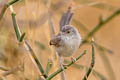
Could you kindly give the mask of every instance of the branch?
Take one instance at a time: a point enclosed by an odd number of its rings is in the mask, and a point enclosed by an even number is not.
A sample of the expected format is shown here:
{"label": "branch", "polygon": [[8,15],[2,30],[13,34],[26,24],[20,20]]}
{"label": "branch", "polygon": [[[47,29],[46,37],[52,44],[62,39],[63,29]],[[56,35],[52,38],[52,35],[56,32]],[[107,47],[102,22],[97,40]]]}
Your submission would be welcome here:
{"label": "branch", "polygon": [[104,20],[100,19],[98,26],[97,24],[96,27],[93,28],[86,36],[82,42],[82,43],[86,43],[90,37],[94,35],[99,29],[103,27],[103,25],[104,25],[110,21],[118,15],[120,14],[120,9],[116,11],[110,16]]}
{"label": "branch", "polygon": [[[92,72],[93,70],[93,75],[97,76],[101,79],[99,80],[107,80],[105,76],[93,69]],[[86,68],[88,72],[89,67],[78,64],[74,63],[72,67],[76,68],[77,69],[85,69]],[[65,60],[65,63],[69,63],[71,61]]]}
{"label": "branch", "polygon": [[91,64],[88,70],[83,79],[83,80],[87,80],[94,66],[95,62],[95,57],[94,50],[94,46],[92,44],[92,57]]}
{"label": "branch", "polygon": [[42,74],[42,77],[43,75],[45,79],[48,75],[45,73],[45,72],[40,61],[38,60],[32,48],[28,43],[26,40],[25,42],[24,42],[26,47],[28,48],[26,48],[31,54],[32,58],[35,62],[36,63],[35,66],[37,63],[37,66]]}
{"label": "branch", "polygon": [[7,67],[0,66],[0,70],[6,71],[10,70],[6,68]]}
{"label": "branch", "polygon": [[22,36],[20,30],[16,21],[15,13],[12,7],[13,6],[10,6],[11,14],[14,28],[18,42],[19,42],[23,41],[24,45],[24,46],[26,49],[27,50],[32,54],[30,54],[28,55],[33,57],[30,59],[32,59],[36,62],[35,65],[37,64],[37,66],[44,77],[46,78],[47,76],[45,73],[43,68],[40,62],[37,58],[33,50],[30,45],[29,45],[27,41],[24,41],[24,37],[25,33],[24,32]]}
{"label": "branch", "polygon": [[[118,10],[115,12],[110,16],[106,19],[104,20],[103,21],[101,17],[100,16],[100,21],[98,25],[94,28],[92,28],[94,29],[90,31],[86,36],[83,41],[83,43],[86,43],[88,41],[89,37],[92,37],[102,26],[103,28],[103,24],[104,25],[115,17],[119,15],[120,14],[120,10]],[[106,66],[106,71],[107,69],[108,75],[109,75],[111,80],[115,80],[115,75],[113,70],[107,57],[105,54],[99,54],[101,57],[103,61],[105,66]],[[100,45],[95,42],[94,43],[95,45],[101,53],[101,51],[106,51],[110,53],[113,53],[112,50],[106,48]],[[109,66],[108,67],[108,65],[109,65]]]}
{"label": "branch", "polygon": [[113,51],[103,46],[98,44],[99,43],[94,42],[94,45],[100,49],[98,50],[102,50],[108,52],[112,54],[113,52]]}
{"label": "branch", "polygon": [[19,41],[22,42],[23,42],[25,35],[25,31],[21,36]]}
{"label": "branch", "polygon": [[48,73],[50,70],[53,64],[51,59],[48,59],[48,62],[46,67],[46,71],[45,71],[48,76]]}
{"label": "branch", "polygon": [[[89,31],[86,26],[86,25],[75,19],[73,19],[73,21],[78,27],[78,24],[80,28],[86,33],[90,32]],[[105,47],[101,45],[96,42],[94,42],[94,44],[95,46],[100,48],[103,49],[103,50],[108,52],[109,53],[113,53],[113,51],[112,50]],[[88,43],[89,45],[89,40]],[[91,43],[90,42],[90,44],[91,44]]]}
{"label": "branch", "polygon": [[[46,78],[46,80],[50,80],[58,74],[64,70],[61,68],[60,68],[55,72],[51,74],[51,75]],[[86,50],[84,50],[76,59],[76,61],[80,59],[82,56],[86,54]],[[65,69],[66,69],[71,66],[71,65],[75,63],[76,62],[71,61],[70,63],[65,66],[62,67]]]}
{"label": "branch", "polygon": [[8,3],[8,7],[9,6],[17,2],[18,1],[20,0],[12,0]]}
{"label": "branch", "polygon": [[7,8],[11,5],[17,2],[18,1],[20,0],[11,0],[11,1],[4,5],[1,11],[0,16],[0,20],[1,20]]}
{"label": "branch", "polygon": [[2,73],[2,77],[3,75],[4,77],[14,73],[15,72],[21,70],[24,70],[22,69],[23,67],[24,66],[19,66],[17,67],[16,67],[10,70],[6,71]]}

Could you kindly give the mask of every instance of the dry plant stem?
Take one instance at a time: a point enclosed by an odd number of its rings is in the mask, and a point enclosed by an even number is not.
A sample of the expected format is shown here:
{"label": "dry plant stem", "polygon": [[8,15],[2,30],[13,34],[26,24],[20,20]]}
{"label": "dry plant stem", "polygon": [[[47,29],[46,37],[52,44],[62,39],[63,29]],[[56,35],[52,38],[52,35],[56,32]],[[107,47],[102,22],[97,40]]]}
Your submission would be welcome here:
{"label": "dry plant stem", "polygon": [[[52,37],[55,36],[55,30],[54,29],[53,21],[52,21],[51,16],[48,14],[48,23],[49,23],[49,27],[50,27],[50,35],[51,35],[51,39]],[[49,12],[48,12],[49,13]]]}
{"label": "dry plant stem", "polygon": [[10,70],[6,68],[7,67],[0,66],[0,70],[6,71]]}
{"label": "dry plant stem", "polygon": [[85,33],[89,31],[86,26],[86,25],[80,22],[79,20],[73,19],[73,22],[81,28]]}
{"label": "dry plant stem", "polygon": [[83,79],[83,80],[87,80],[94,66],[95,62],[95,55],[94,50],[94,46],[92,44],[92,57],[91,64],[88,70]]}
{"label": "dry plant stem", "polygon": [[[94,75],[100,78],[100,80],[107,80],[104,75],[100,74],[100,73],[93,69],[92,71],[93,75]],[[88,67],[78,64],[75,63],[71,66],[77,69],[82,69],[86,68],[88,72],[89,67]],[[71,61],[65,60],[65,63],[69,63]]]}
{"label": "dry plant stem", "polygon": [[[61,68],[59,68],[59,69],[47,77],[46,80],[50,80],[58,74],[64,70]],[[76,59],[76,61],[80,59],[82,56],[86,54],[86,50],[84,50]],[[62,67],[65,69],[66,69],[71,66],[71,65],[75,63],[75,62],[72,61],[65,66]]]}
{"label": "dry plant stem", "polygon": [[110,53],[113,53],[113,51],[109,49],[104,47],[104,46],[97,44],[99,43],[94,42],[94,45],[99,48],[99,51],[101,49]]}
{"label": "dry plant stem", "polygon": [[8,6],[9,5],[5,4],[2,9],[0,13],[0,20],[1,20],[5,12],[8,7]]}
{"label": "dry plant stem", "polygon": [[100,18],[98,26],[97,24],[96,27],[95,27],[87,34],[82,43],[86,43],[88,39],[96,33],[99,29],[103,27],[103,25],[104,25],[110,21],[118,15],[120,14],[120,9],[119,9],[116,11],[110,16],[104,20],[101,19],[103,18]]}
{"label": "dry plant stem", "polygon": [[21,36],[19,41],[22,42],[24,41],[25,34],[24,32]]}
{"label": "dry plant stem", "polygon": [[23,70],[23,66],[18,66],[12,69],[8,70],[7,70],[1,74],[0,79],[1,80],[5,80],[3,78],[9,75],[14,73],[15,72],[22,70]]}
{"label": "dry plant stem", "polygon": [[28,43],[26,40],[24,45],[28,48],[25,48],[31,53],[32,59],[33,60],[35,61],[35,66],[36,64],[38,68],[42,75],[43,76],[45,77],[43,78],[47,78],[48,75],[46,73],[43,68],[41,63],[40,62],[37,58],[32,48]]}
{"label": "dry plant stem", "polygon": [[80,5],[72,9],[73,10],[85,7],[88,7],[98,5],[102,3],[103,2],[92,2],[87,4],[81,5]]}
{"label": "dry plant stem", "polygon": [[11,14],[14,28],[18,42],[19,42],[23,41],[24,44],[24,47],[30,52],[30,56],[32,56],[31,60],[32,58],[32,62],[34,60],[36,62],[35,65],[37,64],[37,66],[44,77],[45,79],[47,77],[46,73],[45,73],[43,68],[41,64],[37,58],[33,50],[30,45],[29,45],[27,41],[24,41],[23,40],[25,34],[24,32],[22,36],[21,33],[16,21],[15,14],[12,7],[10,5]]}
{"label": "dry plant stem", "polygon": [[[99,24],[95,28],[93,28],[93,30],[92,30],[87,35],[83,41],[83,43],[86,43],[90,37],[94,35],[100,28],[103,27],[103,25],[105,25],[107,23],[115,17],[118,16],[120,14],[120,9],[114,12],[114,13],[106,19],[105,20],[102,20],[102,18],[100,18],[100,21]],[[109,75],[111,80],[115,80],[115,76],[113,71],[111,65],[110,65],[109,61],[105,55],[104,53],[104,58],[103,55],[100,55],[102,59],[102,61],[104,59],[105,61],[102,62],[106,62],[104,63],[106,67],[107,66],[106,68],[109,76]],[[112,51],[104,48],[98,45],[95,46],[98,47],[100,52],[102,48],[103,51],[108,51],[108,52],[111,52]],[[106,64],[108,64],[106,65]],[[109,65],[109,66],[108,66]]]}
{"label": "dry plant stem", "polygon": [[4,72],[3,71],[2,76],[4,76],[4,77],[10,74],[12,74],[17,71],[21,70],[23,67],[22,66],[18,66],[18,67],[12,69]]}
{"label": "dry plant stem", "polygon": [[17,2],[18,1],[20,0],[11,0],[11,1],[4,5],[0,13],[0,20],[1,20],[7,8],[11,5]]}
{"label": "dry plant stem", "polygon": [[98,2],[92,2],[94,1],[91,2],[83,5],[79,5],[72,10],[76,10],[77,8],[77,10],[82,8],[89,7],[99,8],[100,9],[110,11],[114,11],[118,8],[116,7],[111,5],[106,3],[107,2],[102,1]]}
{"label": "dry plant stem", "polygon": [[46,67],[46,71],[45,71],[48,76],[48,74],[52,66],[52,60],[48,59],[47,66]]}
{"label": "dry plant stem", "polygon": [[109,77],[109,80],[116,80],[116,78],[113,70],[108,58],[106,55],[105,53],[104,55],[104,50],[103,50],[98,47],[96,48],[99,50],[100,54],[99,54],[103,61],[103,63],[106,67],[105,66],[106,70],[106,71]]}
{"label": "dry plant stem", "polygon": [[[86,26],[87,25],[80,23],[82,22],[75,20],[77,19],[73,19],[73,22],[78,25],[79,25],[81,29],[85,32],[85,34],[89,32],[89,31]],[[105,47],[101,45],[96,42],[94,42],[94,44],[95,46],[100,48],[109,53],[113,53],[113,51],[112,50]],[[88,42],[88,44],[89,44],[89,43]]]}
{"label": "dry plant stem", "polygon": [[107,80],[107,78],[103,75],[93,70],[93,75],[97,77],[99,77],[100,80]]}

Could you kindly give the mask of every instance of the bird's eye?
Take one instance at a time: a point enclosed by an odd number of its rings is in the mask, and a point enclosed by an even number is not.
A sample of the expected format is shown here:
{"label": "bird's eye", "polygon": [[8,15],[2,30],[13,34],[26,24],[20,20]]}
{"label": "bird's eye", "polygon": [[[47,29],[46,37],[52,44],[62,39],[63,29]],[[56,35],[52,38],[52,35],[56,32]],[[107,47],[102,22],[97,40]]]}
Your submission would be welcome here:
{"label": "bird's eye", "polygon": [[70,31],[67,31],[67,33],[70,33]]}

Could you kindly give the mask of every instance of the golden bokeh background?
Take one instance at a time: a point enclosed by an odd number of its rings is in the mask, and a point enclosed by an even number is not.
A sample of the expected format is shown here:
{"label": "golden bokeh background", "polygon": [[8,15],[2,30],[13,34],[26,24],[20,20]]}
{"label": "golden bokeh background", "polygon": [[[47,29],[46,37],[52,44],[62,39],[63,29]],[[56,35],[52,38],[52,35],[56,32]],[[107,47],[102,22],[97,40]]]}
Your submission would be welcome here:
{"label": "golden bokeh background", "polygon": [[[93,29],[98,23],[99,22],[99,18],[102,14],[103,19],[105,19],[111,15],[116,9],[120,8],[120,0],[21,0],[19,1],[13,5],[14,10],[16,13],[17,24],[18,24],[22,33],[25,32],[26,34],[25,39],[29,42],[36,54],[38,58],[41,62],[45,69],[48,59],[52,59],[53,61],[53,65],[49,73],[49,74],[53,73],[57,68],[58,70],[57,62],[54,58],[54,52],[53,47],[49,46],[50,36],[50,30],[48,20],[48,15],[50,15],[54,25],[54,27],[56,34],[59,32],[59,21],[61,17],[62,13],[66,11],[68,6],[72,4],[74,14],[73,19],[71,24],[75,26],[79,31],[83,39],[87,33],[80,24],[76,23],[76,21],[81,23],[84,24],[89,31]],[[9,7],[0,21],[0,66],[3,66],[9,69],[12,69],[20,65],[24,65],[24,69],[8,75],[4,77],[6,79],[4,80],[41,80],[39,79],[38,79],[39,73],[39,71],[33,63],[31,59],[28,55],[29,53],[24,49],[22,45],[20,47],[18,44],[13,26],[12,22],[11,13],[9,9]],[[119,76],[120,72],[120,36],[120,15],[119,15],[113,19],[105,25],[94,35],[95,39],[96,42],[105,47],[113,51],[113,53],[110,53],[106,52],[102,53],[95,48],[95,63],[94,70],[98,72],[106,77],[106,80],[120,80]],[[79,69],[75,66],[71,66],[65,71],[66,73],[67,80],[82,80],[85,74],[87,68]],[[78,61],[77,64],[83,65],[89,67],[89,66],[91,62],[91,46],[89,45],[84,45],[75,53],[74,57],[78,56],[83,50],[87,50],[87,54]],[[3,5],[10,1],[11,0],[1,0],[0,3],[0,12],[1,12]],[[102,80],[99,78],[91,74],[88,79],[91,80]],[[60,80],[60,76],[58,75],[51,80]],[[94,6],[87,6],[87,4],[95,3],[99,3]],[[0,74],[4,73],[4,71],[0,70]],[[48,13],[48,9],[52,10],[50,11],[52,12]],[[68,57],[67,60],[71,60]]]}

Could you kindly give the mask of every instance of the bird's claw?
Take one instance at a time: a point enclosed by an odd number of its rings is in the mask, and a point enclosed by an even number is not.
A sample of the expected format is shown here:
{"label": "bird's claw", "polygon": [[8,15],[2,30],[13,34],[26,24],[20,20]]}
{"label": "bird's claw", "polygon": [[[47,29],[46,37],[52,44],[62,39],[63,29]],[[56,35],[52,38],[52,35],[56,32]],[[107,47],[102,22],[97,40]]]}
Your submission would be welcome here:
{"label": "bird's claw", "polygon": [[76,58],[72,57],[71,58],[71,59],[73,63],[76,62]]}

